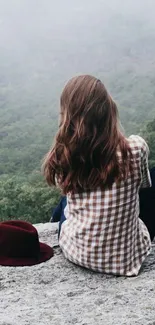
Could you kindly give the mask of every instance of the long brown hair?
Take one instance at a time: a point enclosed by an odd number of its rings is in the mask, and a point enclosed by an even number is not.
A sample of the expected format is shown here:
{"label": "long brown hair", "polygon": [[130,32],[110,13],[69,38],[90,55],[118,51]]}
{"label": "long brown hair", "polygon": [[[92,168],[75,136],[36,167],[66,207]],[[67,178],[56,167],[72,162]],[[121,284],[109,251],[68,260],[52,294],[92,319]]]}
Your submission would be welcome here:
{"label": "long brown hair", "polygon": [[[71,192],[90,190],[100,187],[108,187],[112,185],[114,181],[118,181],[126,178],[131,168],[130,149],[127,141],[119,130],[118,123],[118,113],[116,104],[108,93],[103,83],[95,77],[88,75],[83,75],[72,78],[65,87],[62,93],[60,101],[60,122],[59,129],[56,135],[54,145],[46,156],[43,165],[43,169],[45,177],[49,185],[56,185],[57,182],[64,194]],[[121,160],[118,154],[118,150],[121,155]]]}

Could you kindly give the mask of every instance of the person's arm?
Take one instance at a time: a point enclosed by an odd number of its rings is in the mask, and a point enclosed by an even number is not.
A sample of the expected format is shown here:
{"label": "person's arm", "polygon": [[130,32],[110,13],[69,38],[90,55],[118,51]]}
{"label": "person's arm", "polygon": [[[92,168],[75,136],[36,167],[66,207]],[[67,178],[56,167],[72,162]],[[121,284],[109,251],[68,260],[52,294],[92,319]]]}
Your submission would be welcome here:
{"label": "person's arm", "polygon": [[152,183],[151,185],[151,180],[148,164],[149,148],[146,142],[145,141],[144,139],[143,141],[141,155],[141,165],[142,175],[142,179],[141,188],[144,188],[151,187]]}

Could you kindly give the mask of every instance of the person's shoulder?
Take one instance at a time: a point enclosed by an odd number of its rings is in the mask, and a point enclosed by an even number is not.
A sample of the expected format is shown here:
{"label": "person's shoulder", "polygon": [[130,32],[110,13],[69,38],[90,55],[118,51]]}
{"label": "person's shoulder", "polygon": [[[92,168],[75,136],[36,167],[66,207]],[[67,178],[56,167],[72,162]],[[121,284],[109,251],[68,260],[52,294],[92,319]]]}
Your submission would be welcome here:
{"label": "person's shoulder", "polygon": [[130,137],[129,135],[128,141],[131,148],[132,149],[139,152],[142,157],[146,152],[148,155],[149,151],[149,148],[146,142],[141,136],[137,135],[131,135]]}

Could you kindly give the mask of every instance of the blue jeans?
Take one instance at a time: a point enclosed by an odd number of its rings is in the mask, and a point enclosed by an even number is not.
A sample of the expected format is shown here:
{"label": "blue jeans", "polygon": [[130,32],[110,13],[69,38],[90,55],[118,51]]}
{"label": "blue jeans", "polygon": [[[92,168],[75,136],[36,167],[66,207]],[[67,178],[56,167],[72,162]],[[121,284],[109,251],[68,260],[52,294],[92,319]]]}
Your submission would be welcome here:
{"label": "blue jeans", "polygon": [[62,223],[66,220],[64,213],[64,210],[66,206],[67,202],[67,200],[65,196],[63,196],[60,201],[56,208],[52,211],[51,222],[58,222],[59,220],[59,224],[58,239],[59,237]]}

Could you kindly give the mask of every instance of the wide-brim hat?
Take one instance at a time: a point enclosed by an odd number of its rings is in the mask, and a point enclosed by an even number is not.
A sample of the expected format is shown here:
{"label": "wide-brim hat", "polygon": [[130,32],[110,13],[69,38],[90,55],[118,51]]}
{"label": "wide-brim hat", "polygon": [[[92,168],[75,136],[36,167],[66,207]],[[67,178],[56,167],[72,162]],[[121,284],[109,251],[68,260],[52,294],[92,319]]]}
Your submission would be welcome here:
{"label": "wide-brim hat", "polygon": [[53,248],[48,245],[44,243],[39,242],[39,238],[38,233],[35,227],[31,224],[27,222],[16,220],[11,221],[0,222],[0,266],[30,266],[44,262],[50,259],[53,255]]}

